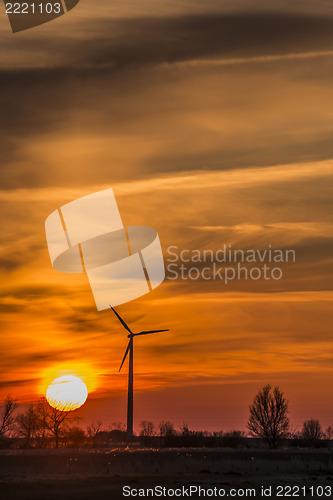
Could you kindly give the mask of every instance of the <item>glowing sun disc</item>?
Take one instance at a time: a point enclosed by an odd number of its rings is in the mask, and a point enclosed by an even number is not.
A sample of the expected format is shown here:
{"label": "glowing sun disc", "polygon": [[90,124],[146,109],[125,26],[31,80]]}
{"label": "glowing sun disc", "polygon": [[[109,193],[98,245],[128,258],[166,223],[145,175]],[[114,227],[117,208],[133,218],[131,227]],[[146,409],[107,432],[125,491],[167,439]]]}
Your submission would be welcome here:
{"label": "glowing sun disc", "polygon": [[46,398],[50,406],[60,411],[72,411],[82,406],[86,401],[88,394],[87,388],[84,382],[78,377],[71,375],[66,375],[55,379],[48,387],[46,393]]}

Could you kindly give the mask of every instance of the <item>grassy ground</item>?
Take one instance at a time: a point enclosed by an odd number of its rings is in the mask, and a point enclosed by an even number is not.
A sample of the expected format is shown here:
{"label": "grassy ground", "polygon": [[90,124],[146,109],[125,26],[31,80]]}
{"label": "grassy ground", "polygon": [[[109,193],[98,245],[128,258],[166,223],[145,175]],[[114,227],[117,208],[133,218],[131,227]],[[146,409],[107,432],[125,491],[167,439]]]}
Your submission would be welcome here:
{"label": "grassy ground", "polygon": [[[333,452],[326,450],[283,450],[279,451],[259,450],[134,450],[97,450],[93,452],[86,450],[70,450],[21,450],[8,452],[0,451],[0,498],[15,500],[43,499],[117,500],[123,498],[123,487],[127,485],[138,490],[158,486],[169,488],[188,488],[192,485],[225,490],[225,496],[230,496],[230,489],[239,489],[243,490],[233,498],[250,497],[248,490],[255,488],[257,498],[263,498],[261,491],[262,485],[266,488],[273,487],[269,498],[328,498],[333,495],[327,490],[322,492],[318,487],[331,486],[333,492]],[[276,495],[278,486],[284,487],[293,486],[293,490],[281,489],[281,496]],[[191,498],[205,498],[194,493]],[[304,485],[307,489],[305,493],[301,489]]]}

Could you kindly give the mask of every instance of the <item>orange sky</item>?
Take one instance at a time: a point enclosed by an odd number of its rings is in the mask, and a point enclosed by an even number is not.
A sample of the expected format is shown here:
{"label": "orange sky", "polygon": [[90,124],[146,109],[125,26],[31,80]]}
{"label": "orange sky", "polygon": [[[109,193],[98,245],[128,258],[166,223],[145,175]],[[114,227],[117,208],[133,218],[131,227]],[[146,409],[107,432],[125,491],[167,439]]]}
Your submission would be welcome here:
{"label": "orange sky", "polygon": [[[294,248],[297,262],[283,265],[283,280],[236,281],[226,285],[219,281],[168,280],[153,292],[118,309],[133,329],[170,328],[171,333],[138,338],[135,345],[135,425],[143,419],[185,421],[193,428],[217,429],[245,428],[248,406],[257,390],[265,384],[279,385],[289,399],[293,425],[300,425],[305,418],[319,418],[325,426],[333,425],[332,382],[332,243],[333,233],[332,200],[333,172],[331,67],[333,46],[331,23],[320,1],[315,17],[308,2],[303,12],[289,12],[283,2],[275,13],[263,11],[260,1],[251,16],[242,8],[232,13],[228,1],[224,11],[211,1],[205,9],[196,4],[167,2],[155,12],[151,2],[144,3],[142,12],[132,12],[126,2],[103,18],[85,4],[49,25],[17,35],[10,34],[4,14],[0,18],[0,82],[1,169],[3,173],[0,190],[2,239],[0,249],[1,282],[0,400],[9,393],[24,403],[38,398],[51,378],[69,372],[83,377],[91,394],[80,412],[86,422],[100,417],[106,425],[126,418],[127,366],[121,374],[117,372],[126,346],[126,336],[110,311],[97,312],[86,276],[59,274],[51,268],[44,233],[45,218],[60,205],[97,190],[113,187],[124,224],[152,226],[158,231],[166,260],[170,244],[182,249],[218,249],[230,244],[237,248]],[[243,35],[226,30],[221,36],[218,21],[225,27],[227,11],[231,25]],[[264,34],[253,35],[252,27],[265,26]]]}

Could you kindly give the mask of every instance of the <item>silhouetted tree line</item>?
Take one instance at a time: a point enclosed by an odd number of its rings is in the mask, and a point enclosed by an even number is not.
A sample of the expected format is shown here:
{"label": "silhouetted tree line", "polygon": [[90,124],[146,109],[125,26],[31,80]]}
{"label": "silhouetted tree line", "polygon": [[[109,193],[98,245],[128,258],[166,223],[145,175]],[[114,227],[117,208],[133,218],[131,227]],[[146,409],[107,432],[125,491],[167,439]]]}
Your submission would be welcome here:
{"label": "silhouetted tree line", "polygon": [[[198,431],[190,430],[186,422],[177,430],[171,421],[162,421],[157,425],[148,420],[143,420],[140,425],[140,434],[134,437],[134,444],[154,448],[167,447],[251,447],[262,442],[271,448],[276,448],[281,444],[290,446],[309,447],[325,447],[333,438],[333,429],[330,425],[324,432],[319,420],[313,419],[305,420],[301,429],[297,430],[290,427],[288,402],[278,387],[273,388],[269,385],[265,385],[255,396],[249,408],[248,435],[242,431],[234,430],[227,432],[220,431],[216,432]],[[44,396],[36,403],[30,405],[24,412],[19,412],[17,402],[8,395],[0,413],[0,447],[92,447],[127,446],[125,425],[120,422],[114,422],[108,429],[104,429],[101,421],[93,421],[85,430],[78,425],[79,420],[72,411],[60,411],[50,406]]]}

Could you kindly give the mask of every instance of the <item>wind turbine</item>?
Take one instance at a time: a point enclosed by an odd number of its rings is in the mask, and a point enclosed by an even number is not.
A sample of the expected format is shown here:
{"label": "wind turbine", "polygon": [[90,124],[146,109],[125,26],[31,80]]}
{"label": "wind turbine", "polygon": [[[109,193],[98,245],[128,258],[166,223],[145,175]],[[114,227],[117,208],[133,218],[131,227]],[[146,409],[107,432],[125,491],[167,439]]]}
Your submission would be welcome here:
{"label": "wind turbine", "polygon": [[117,317],[123,326],[129,333],[127,336],[129,338],[129,342],[119,369],[119,373],[129,352],[129,361],[128,384],[128,393],[127,416],[127,440],[130,441],[133,437],[133,339],[137,336],[163,332],[169,331],[168,329],[160,330],[142,331],[137,333],[133,333],[129,327],[112,306],[110,304],[110,307]]}

